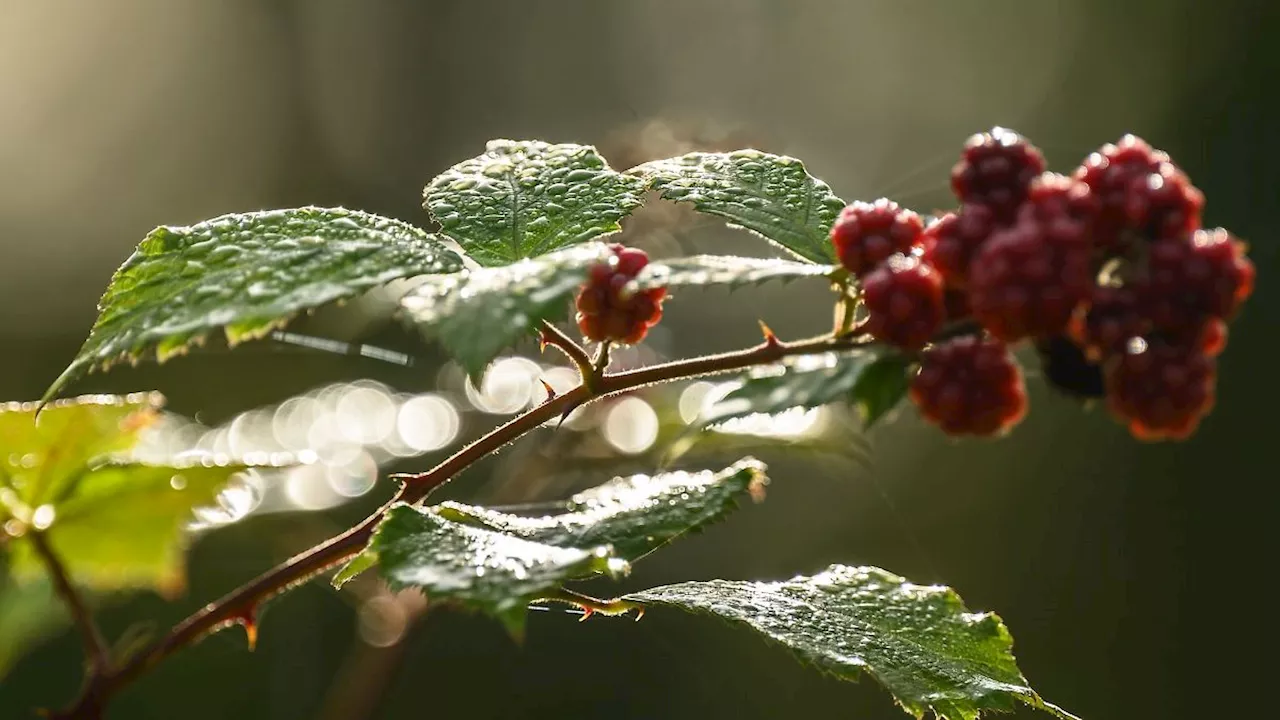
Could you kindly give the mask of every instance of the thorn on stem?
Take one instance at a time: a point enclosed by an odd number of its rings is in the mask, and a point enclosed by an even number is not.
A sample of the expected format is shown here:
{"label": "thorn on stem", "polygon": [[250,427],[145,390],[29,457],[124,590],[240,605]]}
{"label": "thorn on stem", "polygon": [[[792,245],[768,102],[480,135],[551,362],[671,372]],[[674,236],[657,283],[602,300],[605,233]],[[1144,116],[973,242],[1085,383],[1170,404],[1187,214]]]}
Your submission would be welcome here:
{"label": "thorn on stem", "polygon": [[244,628],[249,651],[252,652],[255,650],[258,637],[258,626],[255,608],[252,607],[234,616],[233,622],[240,625]]}
{"label": "thorn on stem", "polygon": [[782,344],[777,336],[763,320],[758,320],[759,325],[763,335],[765,345],[769,347],[778,347]]}
{"label": "thorn on stem", "polygon": [[558,395],[554,388],[543,378],[540,377],[539,380],[547,394],[547,401],[554,400]]}
{"label": "thorn on stem", "polygon": [[582,616],[579,618],[578,622],[584,622],[596,612],[591,607],[582,606],[583,612]]}

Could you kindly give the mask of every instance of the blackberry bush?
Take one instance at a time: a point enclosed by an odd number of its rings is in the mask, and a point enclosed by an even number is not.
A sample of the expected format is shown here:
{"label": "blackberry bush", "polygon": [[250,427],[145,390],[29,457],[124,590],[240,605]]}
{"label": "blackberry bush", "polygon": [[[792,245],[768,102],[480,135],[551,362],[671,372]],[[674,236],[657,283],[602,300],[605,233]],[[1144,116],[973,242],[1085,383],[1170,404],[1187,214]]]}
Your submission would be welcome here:
{"label": "blackberry bush", "polygon": [[[0,590],[32,613],[32,623],[0,623],[0,647],[12,655],[64,620],[44,597],[56,589],[84,643],[87,670],[78,695],[52,718],[98,719],[123,688],[172,655],[223,627],[242,625],[252,646],[262,603],[332,568],[334,586],[376,573],[378,588],[422,590],[431,612],[454,605],[491,616],[520,638],[531,603],[560,603],[603,617],[670,608],[717,615],[755,630],[843,679],[868,671],[915,717],[972,718],[1024,704],[1068,720],[1075,717],[1034,692],[1013,661],[1010,633],[994,614],[970,612],[950,588],[918,586],[876,567],[835,565],[782,582],[690,581],[599,600],[571,588],[580,579],[623,576],[641,558],[730,514],[742,498],[763,499],[767,470],[758,460],[612,479],[535,518],[432,497],[471,465],[530,434],[550,435],[578,408],[666,383],[737,372],[732,389],[698,413],[673,440],[670,456],[683,463],[700,438],[732,421],[833,404],[845,405],[869,428],[909,398],[922,417],[951,436],[996,436],[1008,432],[1028,412],[1025,379],[1012,354],[1023,339],[1032,344],[1048,384],[1079,398],[1099,398],[1141,440],[1189,438],[1214,403],[1217,355],[1256,278],[1244,245],[1225,231],[1199,228],[1203,197],[1167,156],[1131,135],[1090,155],[1071,178],[1047,172],[1040,151],[1014,131],[996,128],[966,142],[950,179],[960,207],[931,223],[888,199],[847,204],[795,159],[752,150],[690,153],[617,172],[590,146],[500,139],[434,178],[423,191],[438,234],[402,221],[340,208],[309,207],[227,215],[190,226],[158,226],[114,274],[84,346],[40,402],[0,405]],[[282,338],[279,328],[296,315],[408,277],[420,279],[399,299],[400,316],[442,347],[477,387],[500,354],[539,345],[562,353],[576,382],[542,383],[545,395],[425,469],[386,484],[387,503],[353,528],[301,552],[151,640],[117,654],[96,624],[83,595],[182,589],[182,550],[195,508],[214,505],[240,472],[278,473],[320,453],[246,452],[234,458],[163,445],[173,456],[140,453],[141,431],[162,418],[158,393],[57,399],[73,382],[121,362],[177,358],[217,332],[231,345]],[[654,361],[666,348],[631,354],[624,370],[611,361],[612,345],[642,343],[674,288],[746,286],[776,280],[818,283],[834,292],[814,316],[835,318],[830,333],[786,341],[765,326],[755,345],[714,355]],[[644,251],[601,240],[620,231],[627,215],[654,197],[685,204],[767,239],[787,259],[705,255],[650,259]],[[580,334],[600,344],[594,356],[560,327],[573,309]]]}

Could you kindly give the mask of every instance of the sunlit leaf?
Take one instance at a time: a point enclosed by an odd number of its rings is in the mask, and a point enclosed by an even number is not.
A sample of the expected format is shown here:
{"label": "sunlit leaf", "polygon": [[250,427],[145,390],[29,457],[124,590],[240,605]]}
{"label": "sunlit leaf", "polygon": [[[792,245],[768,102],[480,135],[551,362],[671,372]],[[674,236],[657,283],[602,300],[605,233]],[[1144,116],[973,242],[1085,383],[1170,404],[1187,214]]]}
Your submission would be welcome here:
{"label": "sunlit leaf", "polygon": [[193,507],[212,506],[230,479],[249,466],[207,456],[192,456],[166,464],[134,463],[129,453],[139,438],[139,432],[155,419],[163,398],[154,393],[125,396],[89,396],[50,403],[36,421],[37,403],[10,403],[0,407],[0,523],[11,538],[0,547],[9,553],[11,577],[22,583],[39,581],[45,576],[43,564],[25,535],[41,531],[73,582],[99,590],[116,590],[144,587],[171,594],[184,587],[183,550]]}
{"label": "sunlit leaf", "polygon": [[814,263],[829,264],[836,259],[827,235],[844,203],[826,184],[810,175],[801,161],[790,157],[774,155],[754,150],[743,150],[730,153],[693,153],[673,158],[645,163],[627,172],[644,178],[668,200],[692,203],[697,210],[726,218],[731,224],[753,231],[799,257]]}
{"label": "sunlit leaf", "polygon": [[587,549],[610,544],[620,558],[634,561],[684,533],[699,530],[720,519],[736,508],[742,497],[761,497],[766,481],[763,463],[747,458],[722,471],[674,472],[617,478],[605,484],[573,496],[567,513],[537,517],[525,517],[447,501],[435,508],[445,518],[530,540],[560,547]]}
{"label": "sunlit leaf", "polygon": [[461,268],[461,260],[436,238],[406,223],[357,211],[306,207],[295,209],[225,215],[187,227],[161,227],[152,231],[116,272],[99,303],[99,316],[77,357],[47,391],[46,399],[85,373],[153,353],[159,361],[182,352],[214,330],[223,329],[230,344],[264,336],[297,313],[358,294],[400,278],[427,273],[449,272]]}
{"label": "sunlit leaf", "polygon": [[485,266],[505,265],[520,259],[538,256],[620,230],[620,220],[642,204],[645,181],[613,171],[593,147],[570,144],[552,144],[536,141],[491,140],[484,154],[457,164],[431,181],[424,190],[424,205],[441,225],[442,233],[457,241],[474,260]]}
{"label": "sunlit leaf", "polygon": [[39,403],[0,403],[0,489],[0,522],[12,515],[17,504],[32,509],[64,498],[70,490],[69,486],[93,462],[106,456],[127,453],[138,441],[140,432],[156,420],[164,399],[159,393],[138,393],[124,396],[96,395],[56,401],[39,410]]}
{"label": "sunlit leaf", "polygon": [[556,547],[448,520],[434,512],[401,504],[391,508],[379,525],[369,546],[377,556],[381,575],[393,589],[419,588],[434,602],[453,603],[494,616],[503,622],[513,634],[520,635],[529,603],[554,593],[565,580],[601,572],[616,576],[628,571],[627,562],[615,556],[608,545],[588,549]]}
{"label": "sunlit leaf", "polygon": [[611,252],[603,243],[589,243],[501,267],[471,269],[447,275],[432,275],[400,301],[408,316],[423,332],[436,339],[474,377],[479,375],[491,360],[521,338],[528,337],[542,320],[558,320],[568,313],[570,301],[586,279],[589,267],[610,257]]}
{"label": "sunlit leaf", "polygon": [[905,357],[895,354],[888,354],[880,357],[864,368],[857,378],[852,389],[852,401],[862,418],[864,427],[869,428],[897,406],[906,395],[908,390],[908,373],[910,365]]}
{"label": "sunlit leaf", "polygon": [[[171,597],[185,587],[184,558],[187,538],[186,527],[192,520],[192,508],[214,506],[219,493],[235,474],[249,469],[244,464],[207,464],[184,467],[131,464],[110,464],[84,471],[67,497],[51,505],[44,536],[73,581],[100,590],[151,588]],[[19,580],[40,577],[43,572],[42,562],[29,543],[19,538],[12,541],[12,573]]]}
{"label": "sunlit leaf", "polygon": [[790,649],[796,656],[846,680],[867,672],[877,679],[909,713],[921,719],[928,710],[947,720],[971,720],[986,711],[1011,711],[1020,703],[1069,719],[1074,716],[1042,700],[1030,687],[1015,663],[1010,633],[995,614],[969,612],[958,595],[947,587],[917,585],[878,568],[834,565],[812,577],[799,576],[784,582],[711,581],[679,583],[625,596],[624,600],[706,613],[747,626]]}
{"label": "sunlit leaf", "polygon": [[630,286],[636,290],[664,287],[705,286],[727,286],[732,288],[775,280],[787,281],[799,278],[826,279],[841,271],[835,266],[775,259],[711,255],[702,255],[653,261],[639,273]]}

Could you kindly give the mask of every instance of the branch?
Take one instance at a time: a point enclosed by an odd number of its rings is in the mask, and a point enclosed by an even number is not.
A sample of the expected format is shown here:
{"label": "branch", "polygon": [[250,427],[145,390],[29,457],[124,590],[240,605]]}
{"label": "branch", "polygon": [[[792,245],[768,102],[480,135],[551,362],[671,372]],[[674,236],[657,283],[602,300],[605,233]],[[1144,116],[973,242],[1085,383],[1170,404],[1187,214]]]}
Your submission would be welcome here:
{"label": "branch", "polygon": [[[257,610],[263,602],[358,553],[366,544],[387,508],[394,502],[417,503],[478,460],[579,405],[646,386],[773,363],[786,357],[852,349],[869,343],[857,330],[839,338],[824,336],[787,344],[769,333],[761,344],[743,350],[672,362],[595,378],[595,383],[585,383],[515,417],[455,453],[427,472],[397,476],[404,483],[392,501],[351,529],[284,562],[231,593],[197,611],[163,637],[117,669],[105,668],[93,676],[80,699],[67,711],[53,717],[68,720],[93,718],[87,713],[86,698],[103,701],[170,654],[230,624],[253,625]],[[574,359],[574,348],[582,348],[549,324],[551,343]],[[563,345],[556,339],[558,335],[568,342]]]}
{"label": "branch", "polygon": [[544,347],[550,345],[559,349],[573,362],[579,371],[584,384],[589,384],[597,375],[595,368],[587,351],[579,344],[553,324],[544,320],[539,324],[539,342]]}
{"label": "branch", "polygon": [[110,655],[104,639],[83,599],[71,582],[63,566],[42,532],[34,531],[29,536],[32,545],[46,567],[60,596],[68,608],[75,624],[81,634],[91,673],[100,674],[109,671]]}

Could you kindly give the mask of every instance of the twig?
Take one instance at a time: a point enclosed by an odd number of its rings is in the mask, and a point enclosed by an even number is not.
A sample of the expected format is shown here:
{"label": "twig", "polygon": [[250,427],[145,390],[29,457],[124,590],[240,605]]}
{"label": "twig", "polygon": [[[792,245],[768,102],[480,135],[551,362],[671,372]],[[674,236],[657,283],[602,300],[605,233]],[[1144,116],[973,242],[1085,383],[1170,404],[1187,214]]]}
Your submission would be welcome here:
{"label": "twig", "polygon": [[579,344],[553,324],[544,320],[539,324],[539,340],[544,347],[548,345],[558,348],[573,362],[578,369],[584,383],[588,383],[595,377],[596,373],[591,358],[585,349]]}
{"label": "twig", "polygon": [[[103,668],[92,676],[80,698],[67,710],[52,717],[62,720],[86,720],[97,716],[89,714],[106,699],[167,656],[217,630],[235,623],[251,624],[261,603],[350,557],[364,547],[387,509],[395,502],[418,503],[470,465],[578,405],[661,382],[668,382],[773,363],[786,357],[850,349],[867,345],[869,340],[856,332],[836,339],[828,335],[785,344],[772,337],[753,347],[721,354],[671,362],[600,377],[552,398],[499,426],[424,473],[399,476],[404,484],[391,502],[353,528],[282,563],[229,594],[197,611],[145,650],[133,656],[119,668]],[[573,358],[576,345],[571,339],[564,346],[554,339],[550,341]],[[556,330],[549,337],[568,337]]]}
{"label": "twig", "polygon": [[98,674],[109,671],[110,655],[105,641],[82,597],[72,584],[63,566],[42,532],[32,531],[29,536],[32,545],[46,567],[60,596],[69,609],[74,623],[81,634],[91,673]]}

